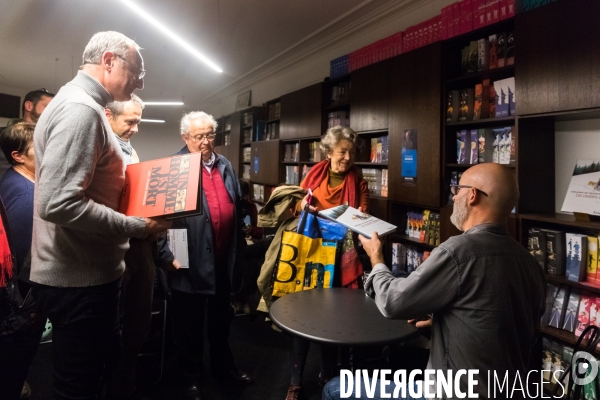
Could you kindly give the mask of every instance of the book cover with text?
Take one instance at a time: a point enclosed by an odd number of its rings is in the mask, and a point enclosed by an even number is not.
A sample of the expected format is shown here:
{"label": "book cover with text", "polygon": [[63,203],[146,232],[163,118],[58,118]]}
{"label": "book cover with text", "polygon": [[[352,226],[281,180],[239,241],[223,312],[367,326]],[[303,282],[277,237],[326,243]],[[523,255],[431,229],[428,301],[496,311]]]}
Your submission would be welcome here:
{"label": "book cover with text", "polygon": [[119,212],[129,216],[148,217],[164,216],[168,218],[175,218],[202,213],[201,188],[201,153],[197,153],[177,155],[171,157],[147,161],[128,165],[126,169],[126,179],[120,204]]}

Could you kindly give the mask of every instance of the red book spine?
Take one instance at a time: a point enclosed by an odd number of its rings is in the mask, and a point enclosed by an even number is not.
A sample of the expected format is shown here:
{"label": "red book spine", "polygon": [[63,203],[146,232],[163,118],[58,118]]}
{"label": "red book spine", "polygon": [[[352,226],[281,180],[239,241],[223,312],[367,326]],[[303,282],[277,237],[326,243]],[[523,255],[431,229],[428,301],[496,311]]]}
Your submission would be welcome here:
{"label": "red book spine", "polygon": [[507,0],[507,10],[508,8],[507,14],[507,18],[514,17],[515,13],[515,0]]}
{"label": "red book spine", "polygon": [[492,6],[492,23],[495,23],[500,21],[500,0],[494,0],[494,2]]}
{"label": "red book spine", "polygon": [[453,36],[457,36],[461,34],[460,27],[460,4],[461,3],[457,2],[452,4],[453,20],[453,28],[454,32]]}
{"label": "red book spine", "polygon": [[449,6],[442,8],[441,13],[441,20],[440,35],[440,39],[445,41],[448,37],[448,10]]}

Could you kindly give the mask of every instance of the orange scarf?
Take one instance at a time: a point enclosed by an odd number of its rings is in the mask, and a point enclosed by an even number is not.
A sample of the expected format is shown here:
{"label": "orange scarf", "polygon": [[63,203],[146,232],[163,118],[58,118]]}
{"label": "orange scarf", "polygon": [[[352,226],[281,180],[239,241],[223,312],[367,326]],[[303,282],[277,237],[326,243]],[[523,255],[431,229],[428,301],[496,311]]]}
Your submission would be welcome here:
{"label": "orange scarf", "polygon": [[[360,187],[359,182],[359,177],[356,170],[353,166],[346,172],[342,186],[339,202],[336,204],[332,204],[332,206],[348,203],[351,207],[358,208],[360,205],[360,198],[358,191]],[[318,163],[312,167],[301,184],[302,187],[306,189],[310,188],[313,191],[323,183],[328,184],[330,160],[325,160]],[[324,199],[319,199],[323,204],[328,202]]]}

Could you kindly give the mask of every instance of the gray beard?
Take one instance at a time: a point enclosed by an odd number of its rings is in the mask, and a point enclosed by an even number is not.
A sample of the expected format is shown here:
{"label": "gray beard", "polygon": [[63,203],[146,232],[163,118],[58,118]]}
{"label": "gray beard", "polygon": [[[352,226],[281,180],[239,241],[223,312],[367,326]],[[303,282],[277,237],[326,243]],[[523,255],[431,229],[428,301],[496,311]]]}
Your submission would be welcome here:
{"label": "gray beard", "polygon": [[457,199],[454,203],[453,209],[453,213],[450,218],[451,221],[454,226],[461,231],[463,231],[462,227],[468,218],[468,213],[469,215],[468,209],[466,205],[467,196],[463,196],[462,198]]}

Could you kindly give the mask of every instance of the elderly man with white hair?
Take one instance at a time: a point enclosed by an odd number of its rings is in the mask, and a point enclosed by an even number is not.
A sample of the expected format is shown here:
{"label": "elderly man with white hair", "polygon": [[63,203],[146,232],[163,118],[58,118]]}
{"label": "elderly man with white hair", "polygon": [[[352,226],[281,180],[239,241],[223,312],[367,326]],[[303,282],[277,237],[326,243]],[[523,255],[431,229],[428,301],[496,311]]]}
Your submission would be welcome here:
{"label": "elderly man with white hair", "polygon": [[110,371],[109,356],[119,344],[118,305],[122,277],[125,267],[123,259],[131,236],[139,238],[168,229],[170,223],[161,218],[152,219],[126,216],[117,212],[125,180],[125,162],[123,153],[106,117],[105,106],[112,101],[128,101],[135,89],[143,89],[144,65],[136,42],[117,32],[101,32],[94,35],[85,48],[82,67],[74,79],[63,86],[41,116],[35,129],[34,142],[36,167],[31,278],[36,284],[34,295],[53,326],[54,382],[53,399],[96,399],[100,395],[103,381]]}
{"label": "elderly man with white hair", "polygon": [[215,131],[217,123],[212,116],[202,112],[190,112],[181,119],[181,136],[186,145],[177,154],[200,152],[202,156],[202,196],[203,214],[176,220],[172,227],[187,229],[189,248],[189,269],[179,269],[179,263],[162,243],[166,256],[162,261],[172,266],[169,281],[172,291],[175,340],[179,359],[187,384],[185,391],[185,399],[196,400],[201,399],[200,380],[202,374],[204,317],[207,312],[207,331],[210,348],[210,361],[211,373],[218,378],[241,384],[251,383],[253,379],[250,375],[236,368],[228,340],[233,311],[230,305],[230,296],[235,287],[234,283],[236,258],[241,256],[239,243],[244,243],[240,210],[242,195],[238,180],[231,163],[224,157],[214,152]]}

